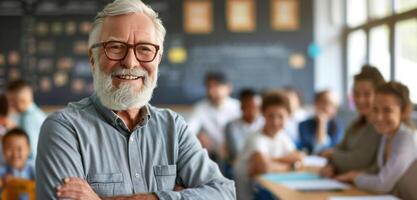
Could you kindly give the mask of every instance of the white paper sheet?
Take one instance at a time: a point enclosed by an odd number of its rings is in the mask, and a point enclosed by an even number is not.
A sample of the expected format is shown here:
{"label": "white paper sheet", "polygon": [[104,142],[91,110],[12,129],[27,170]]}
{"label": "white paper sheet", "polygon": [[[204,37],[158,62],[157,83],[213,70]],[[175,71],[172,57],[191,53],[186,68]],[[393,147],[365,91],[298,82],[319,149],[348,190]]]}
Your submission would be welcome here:
{"label": "white paper sheet", "polygon": [[396,197],[391,195],[375,195],[371,196],[340,196],[330,197],[329,200],[398,200],[400,199]]}
{"label": "white paper sheet", "polygon": [[320,179],[316,180],[296,181],[292,181],[282,182],[283,185],[290,188],[301,191],[325,191],[340,190],[344,190],[350,188],[350,186],[346,184],[330,179]]}
{"label": "white paper sheet", "polygon": [[312,155],[314,156],[307,156],[303,158],[303,162],[304,166],[313,167],[324,167],[327,163],[327,159],[323,157]]}

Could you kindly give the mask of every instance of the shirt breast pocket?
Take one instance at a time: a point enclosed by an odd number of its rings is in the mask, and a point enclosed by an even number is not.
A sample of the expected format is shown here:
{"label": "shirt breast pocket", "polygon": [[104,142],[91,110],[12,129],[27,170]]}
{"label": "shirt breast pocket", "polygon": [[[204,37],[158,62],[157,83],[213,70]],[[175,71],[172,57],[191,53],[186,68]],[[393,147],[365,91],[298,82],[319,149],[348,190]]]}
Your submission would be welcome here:
{"label": "shirt breast pocket", "polygon": [[158,192],[159,191],[171,191],[173,190],[175,186],[176,176],[176,172],[177,170],[176,165],[156,165],[158,166],[153,166],[154,173],[157,185]]}
{"label": "shirt breast pocket", "polygon": [[96,174],[88,175],[87,177],[87,181],[95,192],[101,197],[109,197],[114,196],[119,194],[121,189],[123,186],[123,177],[122,173],[105,173],[101,174]]}

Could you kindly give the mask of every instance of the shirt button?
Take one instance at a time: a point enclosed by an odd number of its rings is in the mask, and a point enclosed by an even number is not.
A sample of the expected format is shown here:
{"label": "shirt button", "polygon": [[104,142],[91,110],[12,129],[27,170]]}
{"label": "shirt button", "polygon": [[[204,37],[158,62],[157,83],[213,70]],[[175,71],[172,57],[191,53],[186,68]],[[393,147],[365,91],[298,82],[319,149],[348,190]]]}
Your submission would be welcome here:
{"label": "shirt button", "polygon": [[139,178],[140,176],[139,172],[138,174],[137,172],[135,175],[136,178]]}

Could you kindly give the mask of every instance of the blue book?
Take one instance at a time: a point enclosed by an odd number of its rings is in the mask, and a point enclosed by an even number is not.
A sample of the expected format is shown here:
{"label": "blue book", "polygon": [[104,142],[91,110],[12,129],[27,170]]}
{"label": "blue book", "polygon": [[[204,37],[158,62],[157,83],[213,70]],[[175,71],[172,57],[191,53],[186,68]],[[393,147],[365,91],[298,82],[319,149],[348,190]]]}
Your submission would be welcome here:
{"label": "blue book", "polygon": [[287,173],[269,173],[262,175],[262,179],[263,178],[269,181],[277,183],[281,183],[289,181],[298,181],[317,180],[322,178],[318,175],[318,174],[310,172],[289,172]]}

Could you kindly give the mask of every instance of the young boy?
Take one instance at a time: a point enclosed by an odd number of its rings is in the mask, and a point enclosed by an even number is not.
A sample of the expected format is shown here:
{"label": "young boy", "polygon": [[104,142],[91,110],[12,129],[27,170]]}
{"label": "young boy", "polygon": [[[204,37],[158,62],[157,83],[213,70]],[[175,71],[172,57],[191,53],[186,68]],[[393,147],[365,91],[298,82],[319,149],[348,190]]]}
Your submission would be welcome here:
{"label": "young boy", "polygon": [[3,154],[6,164],[0,167],[0,178],[1,176],[0,184],[0,188],[3,188],[5,184],[9,181],[13,179],[26,179],[35,180],[35,173],[34,166],[28,160],[30,153],[30,143],[28,135],[21,129],[16,128],[7,132],[3,137],[2,143],[3,147]]}
{"label": "young boy", "polygon": [[284,132],[284,125],[289,116],[290,111],[288,99],[280,93],[273,92],[264,95],[261,108],[265,121],[264,127],[258,132],[250,136],[247,141],[243,150],[239,156],[236,166],[236,184],[238,199],[246,200],[247,199],[253,199],[251,181],[250,177],[269,172],[281,172],[291,170],[295,163],[296,163],[302,159],[297,152],[294,144],[290,137]]}
{"label": "young boy", "polygon": [[191,133],[197,135],[198,138],[203,147],[207,149],[210,157],[216,162],[221,163],[225,153],[224,148],[224,129],[227,123],[240,117],[240,105],[239,101],[230,97],[232,90],[232,83],[225,74],[218,72],[210,72],[206,74],[205,81],[207,95],[207,99],[202,100],[195,105],[188,121],[188,126]]}
{"label": "young boy", "polygon": [[231,163],[235,163],[234,162],[237,156],[244,146],[245,142],[249,135],[256,132],[262,128],[264,123],[263,117],[260,115],[260,111],[261,97],[254,90],[250,89],[245,89],[240,92],[240,99],[242,115],[241,117],[232,121],[227,124],[225,129],[227,157]]}

